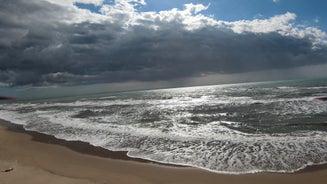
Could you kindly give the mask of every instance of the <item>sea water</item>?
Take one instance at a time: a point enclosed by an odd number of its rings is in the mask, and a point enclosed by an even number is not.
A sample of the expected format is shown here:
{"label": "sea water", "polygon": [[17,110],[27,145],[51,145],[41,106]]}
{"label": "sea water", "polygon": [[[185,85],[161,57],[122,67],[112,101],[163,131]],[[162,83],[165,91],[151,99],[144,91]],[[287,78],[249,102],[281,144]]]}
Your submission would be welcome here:
{"label": "sea water", "polygon": [[191,166],[221,173],[286,172],[293,172],[312,165],[327,163],[327,101],[316,100],[317,97],[327,96],[327,79],[314,80],[286,81],[192,87],[154,90],[93,95],[70,98],[47,99],[32,101],[17,101],[13,103],[0,104],[0,117],[13,123],[23,125],[25,129],[52,135],[60,139],[82,141],[114,151],[127,151],[129,156],[164,163]]}

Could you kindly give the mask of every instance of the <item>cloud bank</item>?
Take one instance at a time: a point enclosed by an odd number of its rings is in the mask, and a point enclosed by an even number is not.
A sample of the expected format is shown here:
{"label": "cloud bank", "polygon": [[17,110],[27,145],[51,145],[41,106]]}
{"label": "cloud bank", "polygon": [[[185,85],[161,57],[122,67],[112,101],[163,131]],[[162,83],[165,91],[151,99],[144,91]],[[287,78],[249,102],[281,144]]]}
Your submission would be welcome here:
{"label": "cloud bank", "polygon": [[[0,83],[11,86],[22,85],[31,85],[35,86],[50,85],[63,85],[101,83],[111,83],[137,81],[151,82],[156,81],[167,81],[200,76],[219,74],[233,74],[268,70],[289,69],[327,63],[327,37],[325,32],[317,28],[295,24],[296,14],[288,12],[265,19],[243,20],[231,22],[223,21],[201,14],[211,5],[193,4],[186,4],[183,9],[173,9],[156,12],[143,12],[139,10],[141,6],[146,6],[146,0],[116,0],[108,4],[101,0],[92,1],[88,0],[4,0],[0,5],[0,34]],[[79,8],[76,3],[91,4],[99,9],[97,13],[86,9]]]}

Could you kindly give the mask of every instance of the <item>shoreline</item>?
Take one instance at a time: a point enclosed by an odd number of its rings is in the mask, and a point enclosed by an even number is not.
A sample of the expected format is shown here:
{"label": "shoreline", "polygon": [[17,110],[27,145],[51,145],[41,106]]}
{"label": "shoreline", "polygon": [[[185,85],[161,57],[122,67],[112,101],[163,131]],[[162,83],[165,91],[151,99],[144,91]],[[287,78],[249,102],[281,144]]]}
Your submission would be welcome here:
{"label": "shoreline", "polygon": [[127,155],[127,151],[111,151],[101,147],[94,146],[86,142],[78,141],[70,141],[58,138],[52,135],[49,135],[42,133],[34,131],[26,130],[23,127],[23,125],[14,124],[4,120],[0,119],[0,126],[3,125],[8,128],[9,131],[20,133],[24,133],[29,135],[32,136],[32,141],[33,141],[50,144],[63,146],[77,152],[85,154],[107,158],[126,160],[139,162],[150,163],[155,163],[153,162],[142,159],[129,157]]}
{"label": "shoreline", "polygon": [[[20,133],[24,133],[33,136],[31,140],[43,143],[63,146],[74,151],[84,154],[101,157],[115,159],[138,162],[154,164],[166,166],[175,167],[193,168],[198,169],[217,174],[226,174],[224,173],[219,173],[211,171],[204,169],[184,165],[172,164],[157,162],[140,158],[130,157],[127,155],[127,151],[113,151],[97,146],[92,145],[86,142],[80,141],[70,141],[58,138],[55,137],[55,136],[29,130],[25,130],[22,125],[12,123],[6,120],[0,119],[0,126],[2,125],[8,128],[9,131]],[[242,173],[238,174],[226,173],[229,175],[239,175],[250,174],[265,173],[286,174],[303,173],[308,172],[312,172],[323,169],[327,169],[327,163],[323,164],[309,165],[304,168],[299,170],[292,173],[291,172],[287,173],[283,172],[264,172],[246,173]]]}
{"label": "shoreline", "polygon": [[[0,169],[5,165],[14,165],[6,167],[14,170],[7,172],[0,172],[0,176],[5,175],[14,175],[16,172],[16,167],[21,168],[27,167],[32,168],[32,171],[37,170],[44,171],[46,176],[50,174],[55,178],[60,179],[75,180],[79,183],[87,182],[94,183],[105,181],[104,183],[204,183],[216,183],[219,181],[223,183],[291,183],[323,183],[327,182],[327,164],[319,165],[309,166],[304,169],[294,173],[265,173],[243,174],[221,174],[208,171],[201,169],[177,165],[163,164],[142,159],[128,157],[125,152],[113,152],[100,147],[96,147],[84,142],[78,141],[68,141],[56,138],[52,136],[32,131],[27,131],[20,125],[0,120],[0,151]],[[41,176],[37,175],[32,178],[38,178]],[[9,179],[3,181],[14,181]],[[3,183],[1,176],[0,183]],[[7,182],[11,184],[16,182]]]}
{"label": "shoreline", "polygon": [[19,133],[24,133],[29,135],[32,136],[32,141],[40,142],[43,143],[63,146],[79,153],[106,158],[123,160],[137,162],[154,164],[173,167],[187,167],[191,168],[191,166],[185,166],[176,164],[162,163],[144,159],[140,158],[130,157],[127,155],[127,151],[113,151],[97,146],[92,145],[89,143],[81,141],[70,141],[58,138],[55,137],[55,136],[42,133],[30,130],[24,130],[23,125],[15,124],[14,124],[8,121],[1,119],[0,120],[0,126],[2,125],[8,128],[9,131],[11,131]]}

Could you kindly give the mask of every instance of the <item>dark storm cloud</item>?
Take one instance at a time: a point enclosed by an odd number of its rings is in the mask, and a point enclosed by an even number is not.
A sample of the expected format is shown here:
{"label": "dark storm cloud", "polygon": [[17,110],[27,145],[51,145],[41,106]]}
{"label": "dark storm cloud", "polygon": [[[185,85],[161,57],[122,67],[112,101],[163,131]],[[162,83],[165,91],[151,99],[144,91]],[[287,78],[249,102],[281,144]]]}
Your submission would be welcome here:
{"label": "dark storm cloud", "polygon": [[298,38],[291,36],[286,36],[273,32],[257,34],[252,32],[236,33],[227,29],[219,29],[213,26],[208,26],[190,31],[184,28],[180,22],[161,22],[161,29],[157,30],[149,28],[146,22],[125,29],[119,21],[93,21],[67,22],[67,17],[73,17],[77,13],[67,8],[39,0],[3,0],[0,4],[0,82],[12,85],[29,85],[72,84],[110,82],[141,81],[172,80],[178,78],[193,77],[208,73],[221,73],[225,74],[274,69],[280,69],[325,63],[327,59],[326,48],[323,44],[314,49],[311,37]]}

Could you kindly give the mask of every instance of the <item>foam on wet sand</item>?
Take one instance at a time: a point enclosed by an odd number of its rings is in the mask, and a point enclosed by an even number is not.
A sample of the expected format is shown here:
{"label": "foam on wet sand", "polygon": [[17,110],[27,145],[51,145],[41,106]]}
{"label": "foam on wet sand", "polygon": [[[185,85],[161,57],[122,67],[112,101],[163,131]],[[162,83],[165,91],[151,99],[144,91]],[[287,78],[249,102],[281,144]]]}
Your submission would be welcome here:
{"label": "foam on wet sand", "polygon": [[28,132],[16,125],[1,122],[0,131],[0,143],[1,147],[0,156],[0,183],[9,183],[13,184],[18,183],[83,183],[145,183],[185,183],[189,184],[194,183],[240,183],[244,184],[249,183],[253,184],[258,183],[285,183],[290,184],[294,183],[298,184],[305,183],[327,183],[327,169],[326,165],[316,166],[311,167],[302,171],[291,174],[265,173],[232,175],[233,174],[219,174],[189,167],[177,167],[166,165],[161,165],[140,160],[128,159],[124,152],[112,152],[77,141],[72,142],[58,139],[53,137],[35,132]]}

